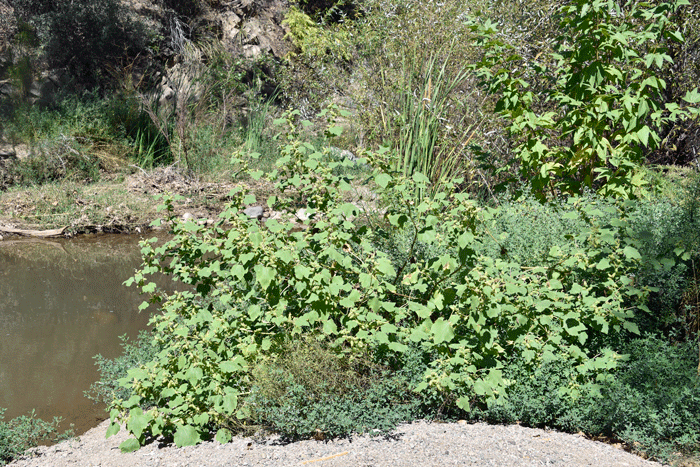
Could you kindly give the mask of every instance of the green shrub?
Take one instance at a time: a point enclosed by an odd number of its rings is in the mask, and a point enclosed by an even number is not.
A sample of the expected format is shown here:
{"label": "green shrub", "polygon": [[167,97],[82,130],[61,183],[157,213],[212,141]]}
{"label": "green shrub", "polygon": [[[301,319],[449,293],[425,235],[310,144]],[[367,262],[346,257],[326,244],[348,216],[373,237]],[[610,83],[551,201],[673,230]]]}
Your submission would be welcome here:
{"label": "green shrub", "polygon": [[[569,200],[573,212],[588,224],[565,248],[551,248],[551,265],[527,267],[478,254],[482,239],[475,227],[489,214],[449,183],[431,198],[416,199],[415,193],[429,188],[429,180],[417,171],[409,180],[382,169],[383,154],[368,154],[375,167],[371,180],[378,196],[377,207],[387,211],[380,219],[344,200],[353,188],[349,177],[332,175],[336,164],[322,164],[324,154],[313,145],[299,140],[294,111],[279,122],[288,127],[276,170],[267,176],[281,195],[268,198],[268,206],[293,213],[302,204],[308,215],[301,228],[292,221],[270,219],[263,225],[238,212],[256,200],[238,188],[231,193],[232,203],[213,227],[178,221],[171,215],[174,237],[162,246],[143,244],[144,265],[130,281],[151,294],[156,291],[148,276],[159,271],[191,287],[178,293],[151,297],[163,307],[152,319],[155,344],[162,349],[154,360],[129,371],[121,383],[134,393],[132,397],[112,401],[110,435],[119,430],[119,419],[135,437],[122,443],[122,450],[136,450],[150,434],[172,437],[178,446],[194,444],[216,432],[217,440],[229,440],[231,427],[250,414],[243,397],[251,391],[252,372],[263,357],[274,361],[288,336],[320,336],[331,350],[351,360],[369,354],[390,362],[392,371],[400,371],[402,353],[417,348],[428,366],[413,388],[429,400],[448,400],[451,406],[465,410],[493,403],[504,396],[507,384],[501,373],[510,355],[518,355],[530,369],[556,357],[575,363],[577,378],[604,377],[617,363],[619,355],[601,345],[603,336],[636,331],[628,301],[642,299],[645,292],[634,287],[628,277],[640,256],[623,234],[627,223],[622,209],[609,207],[612,224],[597,220],[598,208],[578,199]],[[374,241],[408,229],[411,240],[406,261],[395,267],[391,257]],[[420,257],[412,253],[418,241],[441,255]],[[253,169],[249,176],[258,180],[264,173]],[[299,381],[289,382],[296,398]],[[576,396],[569,384],[560,391]],[[172,202],[166,199],[166,209],[172,213]]]}
{"label": "green shrub", "polygon": [[85,392],[85,396],[94,402],[108,404],[117,399],[128,399],[132,394],[118,383],[119,379],[126,377],[128,370],[139,366],[153,359],[158,352],[158,348],[153,345],[152,337],[148,331],[141,331],[135,341],[130,342],[126,336],[121,336],[123,352],[120,356],[112,359],[105,357],[100,354],[94,357],[101,379],[91,385],[89,390]]}
{"label": "green shrub", "polygon": [[37,185],[65,179],[70,179],[83,182],[99,180],[101,163],[98,157],[88,151],[74,138],[60,138],[45,143],[36,148],[35,152],[15,163],[10,169],[11,174],[14,184],[29,185]]}
{"label": "green shrub", "polygon": [[[473,30],[480,35],[480,42],[487,55],[476,67],[488,91],[500,98],[495,109],[509,122],[509,133],[517,145],[511,165],[539,198],[553,197],[560,193],[581,193],[584,188],[594,188],[607,195],[628,197],[637,195],[646,182],[639,168],[644,164],[646,155],[660,146],[665,129],[676,122],[697,117],[700,98],[697,89],[687,92],[680,102],[668,102],[665,95],[666,82],[658,76],[672,60],[665,44],[683,41],[681,33],[674,28],[668,17],[688,2],[684,0],[654,4],[626,2],[624,14],[619,6],[606,0],[577,0],[560,7],[560,35],[553,46],[553,51],[533,60],[511,53],[512,46],[499,38],[491,22],[473,25]],[[535,81],[543,84],[543,92],[537,92],[542,86],[532,86]]]}
{"label": "green shrub", "polygon": [[[43,441],[57,441],[71,435],[70,433],[59,436],[57,429],[61,420],[57,418],[50,422],[47,422],[37,418],[34,412],[24,416],[20,416],[8,421],[0,420],[0,465],[4,465],[23,454],[28,449],[36,446]],[[0,409],[0,418],[3,418],[6,409]]]}
{"label": "green shrub", "polygon": [[[635,320],[641,329],[647,332],[675,333],[676,338],[684,339],[694,334],[696,313],[683,310],[686,306],[693,309],[695,302],[684,292],[692,290],[700,230],[695,181],[686,188],[677,187],[675,200],[663,194],[626,202],[622,204],[593,195],[585,196],[585,202],[591,209],[598,208],[596,215],[601,225],[615,221],[612,210],[623,209],[628,223],[624,234],[634,241],[641,258],[637,268],[632,273],[637,284],[654,289],[647,304],[649,312],[637,313]],[[481,253],[487,256],[505,259],[523,265],[551,265],[552,258],[548,254],[552,248],[567,248],[572,238],[587,226],[587,221],[576,214],[576,208],[565,202],[540,203],[530,195],[512,199],[503,197],[496,208],[488,208],[491,218],[479,226],[484,238]]]}
{"label": "green shrub", "polygon": [[612,436],[629,444],[634,450],[663,461],[668,461],[679,454],[696,453],[700,439],[700,395],[697,390],[698,376],[698,357],[696,343],[671,344],[666,340],[651,336],[630,341],[619,350],[628,356],[614,375],[601,381],[590,379],[577,386],[578,395],[574,398],[563,396],[560,389],[578,371],[571,363],[563,360],[554,360],[533,371],[514,358],[506,368],[504,375],[511,383],[508,389],[508,397],[484,410],[478,411],[472,416],[499,423],[519,422],[530,426],[555,428],[574,433],[581,431],[593,435]]}
{"label": "green shrub", "polygon": [[343,355],[323,347],[320,343],[304,338],[287,344],[272,361],[258,363],[252,371],[251,394],[244,403],[249,408],[251,420],[256,424],[277,432],[290,439],[317,437],[327,438],[359,433],[392,430],[399,422],[412,420],[420,415],[420,398],[409,388],[408,381],[393,375],[370,360],[348,362]]}
{"label": "green shrub", "polygon": [[341,60],[348,61],[352,59],[351,38],[349,30],[341,25],[323,28],[316,24],[312,18],[293,6],[286,14],[282,23],[288,27],[289,31],[286,36],[301,52],[308,59],[326,61],[337,61]]}

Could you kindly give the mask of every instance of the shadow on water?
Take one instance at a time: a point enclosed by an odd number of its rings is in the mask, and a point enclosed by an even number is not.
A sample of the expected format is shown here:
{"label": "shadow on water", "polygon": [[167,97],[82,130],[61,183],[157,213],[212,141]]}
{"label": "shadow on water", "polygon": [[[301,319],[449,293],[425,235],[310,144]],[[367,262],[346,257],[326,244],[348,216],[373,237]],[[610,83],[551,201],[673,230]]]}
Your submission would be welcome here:
{"label": "shadow on water", "polygon": [[7,408],[5,419],[26,414],[34,408],[38,417],[49,420],[56,416],[64,418],[63,429],[73,423],[77,434],[84,432],[106,417],[104,407],[96,405],[84,397],[83,393],[98,377],[93,358],[97,353],[112,358],[121,353],[120,336],[126,334],[133,340],[141,329],[146,329],[150,312],[138,312],[138,306],[144,299],[135,287],[127,287],[122,284],[140,264],[139,236],[101,235],[68,240],[13,240],[0,242],[0,407]]}

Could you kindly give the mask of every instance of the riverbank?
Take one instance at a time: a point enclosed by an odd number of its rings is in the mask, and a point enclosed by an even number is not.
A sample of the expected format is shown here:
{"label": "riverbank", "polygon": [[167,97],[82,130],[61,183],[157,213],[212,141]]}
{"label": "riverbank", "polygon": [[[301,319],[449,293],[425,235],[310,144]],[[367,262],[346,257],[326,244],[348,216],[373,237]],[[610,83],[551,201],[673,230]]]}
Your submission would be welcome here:
{"label": "riverbank", "polygon": [[311,440],[287,443],[276,437],[260,438],[236,437],[229,443],[222,445],[215,441],[179,448],[156,441],[132,453],[121,453],[117,446],[128,437],[124,430],[109,439],[105,439],[108,422],[103,423],[79,437],[50,447],[40,447],[30,450],[26,456],[11,463],[15,467],[67,467],[176,466],[180,467],[249,466],[377,466],[387,467],[440,466],[568,466],[648,467],[663,465],[645,460],[624,450],[619,446],[593,441],[582,436],[512,425],[491,425],[483,423],[431,423],[420,421],[400,426],[388,436],[358,436],[353,438],[319,441]]}
{"label": "riverbank", "polygon": [[174,203],[176,214],[181,215],[189,213],[196,219],[213,219],[220,213],[228,199],[228,194],[235,185],[231,182],[209,182],[184,174],[172,166],[147,171],[139,169],[132,172],[105,174],[100,181],[93,183],[84,183],[66,180],[30,187],[17,186],[0,193],[0,235],[4,238],[21,235],[23,231],[37,231],[56,230],[56,236],[71,237],[78,234],[102,232],[111,233],[137,233],[147,231],[151,222],[162,215],[157,209],[160,195],[168,193],[181,195],[182,199]]}

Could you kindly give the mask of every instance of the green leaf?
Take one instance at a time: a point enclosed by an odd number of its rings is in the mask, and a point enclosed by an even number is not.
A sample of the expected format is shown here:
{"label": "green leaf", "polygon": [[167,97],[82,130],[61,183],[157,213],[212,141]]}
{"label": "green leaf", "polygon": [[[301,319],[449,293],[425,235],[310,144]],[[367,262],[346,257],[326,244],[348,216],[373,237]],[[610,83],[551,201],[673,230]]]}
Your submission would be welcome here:
{"label": "green leaf", "polygon": [[134,438],[129,438],[123,442],[119,445],[120,451],[124,453],[134,452],[140,448],[140,444],[138,440]]}
{"label": "green leaf", "polygon": [[237,394],[230,392],[223,396],[223,408],[224,412],[228,414],[232,414],[235,412],[238,405]]}
{"label": "green leaf", "polygon": [[445,342],[450,342],[454,337],[454,332],[450,323],[442,318],[438,318],[433,324],[431,328],[431,332],[435,344],[439,344]]}
{"label": "green leaf", "polygon": [[268,289],[270,285],[275,278],[277,274],[275,269],[265,266],[261,266],[257,265],[255,269],[256,269],[256,279],[264,290]]}
{"label": "green leaf", "polygon": [[382,173],[375,177],[375,183],[382,188],[386,188],[391,181],[392,177],[386,173]]}
{"label": "green leaf", "polygon": [[215,438],[216,441],[222,444],[226,444],[230,442],[232,438],[232,436],[231,432],[227,429],[222,428],[218,430],[216,435]]}
{"label": "green leaf", "polygon": [[393,277],[397,274],[391,262],[388,258],[384,257],[380,257],[377,261],[376,267],[379,272],[389,277]]}
{"label": "green leaf", "polygon": [[636,323],[628,321],[624,321],[623,324],[623,328],[632,333],[636,335],[640,335],[640,331]]}
{"label": "green leaf", "polygon": [[486,383],[486,382],[481,379],[474,381],[474,391],[477,395],[482,396],[484,396],[491,393],[491,388]]}
{"label": "green leaf", "polygon": [[341,135],[343,131],[342,127],[338,126],[333,126],[327,129],[328,133],[329,133],[333,136],[339,136]]}
{"label": "green leaf", "polygon": [[700,92],[698,92],[698,88],[696,88],[692,90],[687,92],[686,94],[682,99],[687,102],[691,104],[695,104],[700,103]]}
{"label": "green leaf", "polygon": [[388,345],[389,349],[399,353],[403,353],[407,351],[409,347],[405,345],[397,342],[392,342]]}
{"label": "green leaf", "polygon": [[468,397],[462,397],[458,398],[457,402],[457,406],[461,409],[467,412],[470,412],[471,407],[470,400]]}
{"label": "green leaf", "polygon": [[106,438],[110,438],[112,436],[116,434],[120,431],[120,424],[116,422],[112,422],[108,428],[106,432]]}
{"label": "green leaf", "polygon": [[641,256],[638,250],[630,246],[626,246],[623,251],[627,259],[631,260],[634,259],[641,260]]}
{"label": "green leaf", "polygon": [[643,144],[643,145],[648,147],[648,143],[649,137],[651,132],[648,126],[644,125],[641,129],[637,131],[637,136],[639,139]]}
{"label": "green leaf", "polygon": [[136,407],[130,411],[130,415],[127,424],[127,429],[138,439],[140,439],[142,435],[144,430],[148,425],[152,418],[148,415],[143,413],[143,411],[140,407]]}
{"label": "green leaf", "polygon": [[608,258],[604,258],[596,264],[596,269],[601,270],[605,270],[610,268],[611,266],[609,261]]}
{"label": "green leaf", "polygon": [[190,425],[183,425],[178,427],[178,428],[174,435],[174,441],[177,447],[192,446],[198,444],[201,440],[200,436],[196,428]]}

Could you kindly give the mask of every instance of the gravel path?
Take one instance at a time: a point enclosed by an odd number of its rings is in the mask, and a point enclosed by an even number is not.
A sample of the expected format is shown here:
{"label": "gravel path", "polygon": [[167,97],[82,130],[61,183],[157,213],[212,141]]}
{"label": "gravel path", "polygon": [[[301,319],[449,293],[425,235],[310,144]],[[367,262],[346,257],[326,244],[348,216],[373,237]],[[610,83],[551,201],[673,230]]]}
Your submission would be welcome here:
{"label": "gravel path", "polygon": [[582,436],[522,427],[482,424],[417,422],[400,426],[390,439],[364,436],[348,440],[324,441],[306,441],[284,444],[273,438],[262,442],[247,438],[236,438],[225,446],[212,441],[193,447],[177,448],[153,443],[134,453],[122,454],[117,447],[127,436],[124,430],[110,439],[105,439],[107,421],[75,440],[67,441],[51,447],[35,448],[30,456],[16,461],[9,465],[16,467],[96,467],[212,467],[216,466],[239,467],[259,466],[264,467],[307,466],[318,467],[345,466],[361,467],[484,466],[522,467],[527,466],[611,466],[659,466],[615,447],[586,439]]}

